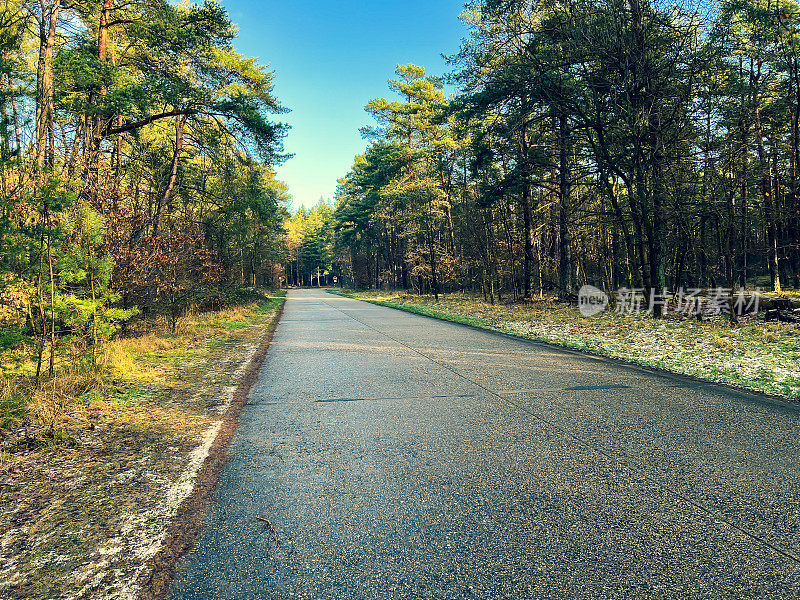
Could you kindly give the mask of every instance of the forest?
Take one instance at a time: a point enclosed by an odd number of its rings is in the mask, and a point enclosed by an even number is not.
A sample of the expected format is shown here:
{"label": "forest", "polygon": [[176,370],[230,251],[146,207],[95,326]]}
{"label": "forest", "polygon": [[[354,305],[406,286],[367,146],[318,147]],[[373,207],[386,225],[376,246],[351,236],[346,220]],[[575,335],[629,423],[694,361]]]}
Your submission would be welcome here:
{"label": "forest", "polygon": [[[249,593],[237,577],[251,577],[259,594],[427,595],[528,597],[540,589],[509,571],[538,559],[512,530],[532,530],[527,516],[556,513],[550,531],[574,531],[561,558],[544,546],[533,578],[560,587],[559,569],[586,594],[569,561],[598,547],[600,598],[621,581],[641,595],[679,585],[702,596],[718,580],[742,590],[796,582],[792,526],[795,412],[777,399],[800,402],[800,0],[467,0],[448,50],[437,2],[230,2],[243,23],[242,36],[221,0],[0,0],[0,597],[42,600],[57,598],[156,598]],[[611,528],[589,539],[552,509],[567,480]],[[186,588],[176,562],[204,539],[230,550],[230,557],[202,550],[196,565],[211,594]],[[675,523],[708,521],[709,540],[697,554],[695,527],[664,538],[662,512],[644,514],[664,497],[676,506]],[[476,569],[459,545],[487,549],[480,581],[514,584],[490,593],[468,584]],[[499,538],[473,531],[493,506],[512,510]],[[640,558],[685,555],[687,568],[662,586],[659,567]],[[637,501],[641,518],[623,538],[613,531],[617,509]],[[432,530],[429,509],[458,502],[454,530]],[[373,562],[375,543],[414,551],[387,566]],[[528,472],[547,503],[518,511]],[[644,449],[627,475],[616,468],[618,448]],[[437,73],[423,67],[431,39],[447,54]],[[445,472],[458,476],[431,496],[429,483]],[[283,169],[295,141],[304,168]],[[468,329],[392,312],[389,308],[472,327]],[[367,121],[353,145],[340,133]],[[483,487],[499,473],[498,491],[488,502]],[[322,198],[291,196],[296,189],[325,190]],[[370,525],[370,535],[353,537],[353,523]],[[615,494],[592,501],[599,482]],[[235,48],[264,49],[263,62]],[[748,545],[730,554],[730,533]],[[415,510],[419,490],[435,502]],[[376,74],[347,60],[383,65]]]}
{"label": "forest", "polygon": [[0,0],[0,348],[4,371],[34,360],[33,389],[46,377],[52,378],[60,353],[67,362],[83,355],[94,366],[98,347],[122,327],[146,316],[164,316],[174,330],[177,319],[189,308],[219,303],[234,287],[272,285],[281,248],[288,191],[271,168],[283,160],[282,141],[287,128],[274,119],[286,110],[273,95],[273,72],[232,48],[237,30],[220,3],[178,4],[162,0],[83,2]]}
{"label": "forest", "polygon": [[4,373],[30,372],[33,390],[54,373],[60,351],[67,363],[79,356],[93,369],[102,343],[156,316],[173,328],[187,311],[220,305],[240,287],[344,285],[355,288],[400,289],[427,295],[466,290],[491,302],[548,296],[571,300],[585,283],[607,291],[633,289],[648,294],[656,317],[662,305],[651,300],[683,289],[780,291],[800,287],[800,9],[793,0],[745,0],[670,4],[646,0],[554,1],[478,0],[468,3],[460,17],[468,32],[447,73],[435,75],[414,64],[398,65],[387,98],[373,98],[365,107],[374,124],[361,130],[367,146],[339,181],[335,198],[289,213],[290,192],[273,170],[286,159],[280,115],[286,111],[273,92],[274,72],[234,50],[237,29],[220,3],[176,4],[163,0],[83,2],[0,0],[0,348]]}
{"label": "forest", "polygon": [[457,54],[448,58],[453,70],[440,78],[413,64],[400,65],[389,85],[392,97],[373,99],[365,108],[376,124],[361,131],[369,144],[340,182],[328,226],[329,269],[353,287],[406,289],[425,294],[467,290],[495,299],[527,299],[549,293],[570,299],[587,282],[609,292],[620,288],[641,289],[651,295],[672,293],[681,288],[778,291],[800,287],[800,129],[800,9],[792,0],[737,0],[691,5],[636,0],[558,1],[487,0],[470,2],[461,16],[470,31]]}

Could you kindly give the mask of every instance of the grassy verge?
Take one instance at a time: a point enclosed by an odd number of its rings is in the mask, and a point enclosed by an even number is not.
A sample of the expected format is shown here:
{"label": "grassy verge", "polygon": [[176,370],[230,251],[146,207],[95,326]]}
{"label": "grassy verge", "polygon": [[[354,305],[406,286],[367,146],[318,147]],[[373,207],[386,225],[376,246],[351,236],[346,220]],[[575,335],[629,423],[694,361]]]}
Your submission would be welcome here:
{"label": "grassy verge", "polygon": [[[102,372],[76,396],[65,382],[60,394],[48,395],[48,389],[7,418],[22,419],[22,427],[5,430],[0,465],[0,598],[133,598],[147,561],[158,552],[166,527],[182,500],[191,492],[195,476],[215,436],[239,380],[262,341],[273,327],[284,296],[280,293],[240,306],[184,317],[174,333],[157,324],[144,336],[113,341],[105,349]],[[77,374],[60,373],[65,381]]]}
{"label": "grassy verge", "polygon": [[643,365],[800,401],[800,326],[780,323],[765,323],[749,318],[732,327],[725,319],[700,321],[687,318],[670,318],[657,320],[644,316],[623,316],[607,312],[593,317],[583,317],[575,307],[544,299],[525,304],[490,304],[470,296],[458,294],[441,295],[438,302],[431,296],[408,295],[403,292],[368,291],[364,292],[329,290],[335,293],[385,306],[616,358]]}

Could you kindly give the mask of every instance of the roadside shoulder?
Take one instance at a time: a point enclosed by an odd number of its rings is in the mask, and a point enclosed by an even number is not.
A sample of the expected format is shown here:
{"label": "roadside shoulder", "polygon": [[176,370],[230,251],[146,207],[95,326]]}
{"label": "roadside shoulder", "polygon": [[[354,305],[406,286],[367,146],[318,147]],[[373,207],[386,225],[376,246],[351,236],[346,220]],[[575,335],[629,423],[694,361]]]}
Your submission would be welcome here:
{"label": "roadside shoulder", "polygon": [[49,600],[53,598],[116,599],[155,598],[166,593],[175,562],[190,547],[199,527],[249,388],[256,379],[282,311],[283,298],[273,298],[249,312],[239,311],[213,326],[213,335],[196,345],[165,350],[151,349],[137,354],[137,365],[147,361],[146,378],[103,391],[88,403],[89,420],[71,443],[33,449],[15,455],[0,466],[0,597]]}

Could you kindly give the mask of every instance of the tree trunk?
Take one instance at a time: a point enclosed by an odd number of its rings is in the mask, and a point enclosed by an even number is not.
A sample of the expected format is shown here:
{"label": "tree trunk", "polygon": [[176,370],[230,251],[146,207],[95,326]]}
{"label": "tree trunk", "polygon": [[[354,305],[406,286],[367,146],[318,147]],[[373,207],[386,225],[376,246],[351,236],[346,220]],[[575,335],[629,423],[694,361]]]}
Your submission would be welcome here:
{"label": "tree trunk", "polygon": [[528,152],[529,148],[527,123],[523,125],[521,145],[521,158],[520,163],[522,178],[522,193],[521,202],[523,214],[524,258],[523,281],[523,298],[527,300],[531,300],[531,270],[533,262],[531,187],[529,179],[529,175]]}
{"label": "tree trunk", "polygon": [[16,96],[13,92],[13,80],[9,75],[8,80],[8,90],[11,95],[11,99],[13,118],[17,152],[18,151],[21,156],[24,150],[22,144],[21,130]]}
{"label": "tree trunk", "polygon": [[176,118],[175,127],[175,146],[171,166],[170,173],[166,187],[162,197],[158,200],[155,211],[152,228],[152,234],[155,238],[158,232],[163,207],[169,206],[170,200],[177,181],[178,170],[183,144],[183,136],[186,117],[182,116]]}
{"label": "tree trunk", "polygon": [[[0,140],[0,144],[2,144],[2,157],[4,160],[11,156],[11,145],[10,136],[7,127],[9,120],[8,116],[7,99],[5,95],[0,98],[0,121],[3,125],[3,130],[2,140]],[[5,73],[0,73],[0,91],[7,87],[6,80],[7,77]],[[0,59],[0,63],[4,64],[8,60],[4,55]],[[7,195],[7,192],[4,184],[4,195]]]}
{"label": "tree trunk", "polygon": [[42,12],[39,24],[39,48],[37,68],[37,90],[35,139],[36,147],[35,151],[37,169],[41,173],[47,165],[52,169],[54,165],[54,150],[52,142],[54,111],[54,102],[53,95],[54,91],[52,63],[53,59],[53,48],[60,6],[60,0],[54,0],[53,4],[47,9],[42,1]]}
{"label": "tree trunk", "polygon": [[428,223],[427,225],[429,257],[431,270],[431,283],[435,298],[438,302],[439,293],[439,289],[437,269],[437,261],[434,237],[434,233],[432,229],[430,209],[430,203],[428,209]]}
{"label": "tree trunk", "polygon": [[558,119],[559,180],[559,281],[562,297],[568,297],[573,290],[570,267],[571,263],[571,237],[569,229],[570,176],[568,170],[569,148],[569,126],[566,113],[562,110]]}
{"label": "tree trunk", "polygon": [[663,178],[663,142],[660,129],[660,116],[656,111],[653,132],[653,152],[651,160],[652,176],[652,225],[649,248],[650,254],[650,268],[651,272],[650,281],[651,304],[654,317],[661,317],[663,312],[663,305],[658,301],[663,299],[663,295],[666,287],[665,258],[665,237],[666,233],[664,220],[665,200],[666,193]]}
{"label": "tree trunk", "polygon": [[743,125],[742,129],[743,137],[741,141],[742,149],[740,180],[740,225],[739,238],[740,266],[739,281],[742,288],[746,287],[748,276],[748,237],[749,233],[748,222],[748,180],[749,154],[747,146],[746,133]]}
{"label": "tree trunk", "polygon": [[[87,186],[91,197],[96,200],[99,194],[100,180],[99,176],[101,148],[104,136],[105,120],[99,109],[97,114],[93,119],[88,145]],[[100,14],[98,29],[98,59],[101,64],[107,63],[109,35],[109,21],[110,13],[113,8],[114,0],[103,0],[103,4]],[[107,88],[103,82],[92,99],[96,107],[101,104],[101,99],[107,95]]]}
{"label": "tree trunk", "polygon": [[[771,164],[765,152],[763,131],[758,103],[758,95],[754,90],[753,98],[756,135],[756,144],[761,172],[761,188],[764,204],[767,240],[767,260],[774,292],[781,292],[780,274],[778,261],[777,234],[777,229],[772,181]],[[757,88],[761,65],[758,65],[759,72],[754,77],[754,87]]]}

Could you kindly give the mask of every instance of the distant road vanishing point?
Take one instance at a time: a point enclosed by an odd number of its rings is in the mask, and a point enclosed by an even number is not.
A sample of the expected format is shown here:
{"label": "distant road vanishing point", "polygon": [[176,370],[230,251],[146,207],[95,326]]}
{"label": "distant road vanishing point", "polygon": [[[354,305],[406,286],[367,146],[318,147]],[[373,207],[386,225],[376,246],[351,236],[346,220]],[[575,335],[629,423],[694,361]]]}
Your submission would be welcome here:
{"label": "distant road vanishing point", "polygon": [[800,407],[567,351],[331,295],[321,290],[290,291],[284,314],[233,443],[197,546],[180,565],[171,591],[174,599],[344,599],[797,598],[800,593]]}

